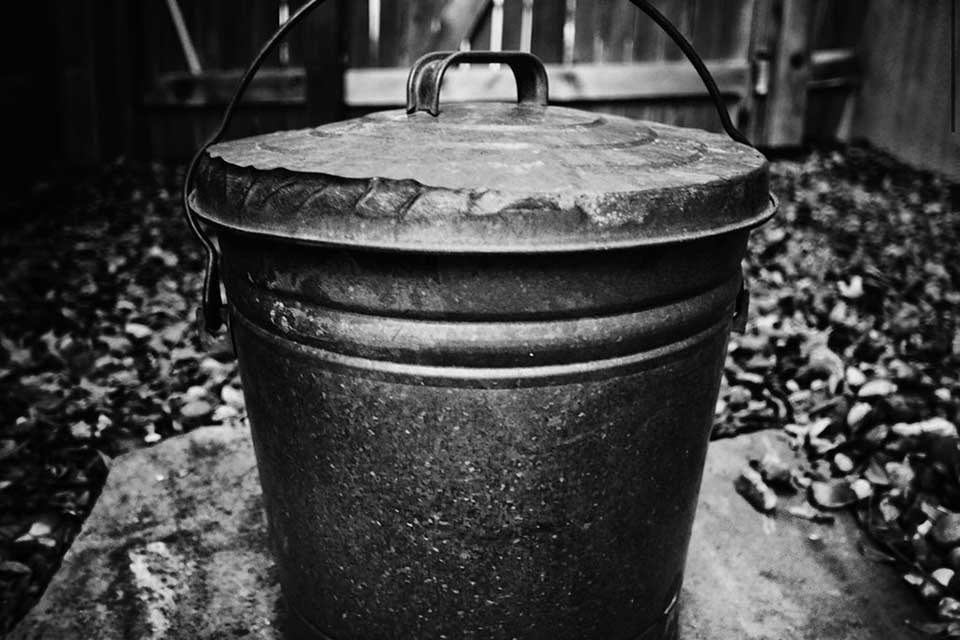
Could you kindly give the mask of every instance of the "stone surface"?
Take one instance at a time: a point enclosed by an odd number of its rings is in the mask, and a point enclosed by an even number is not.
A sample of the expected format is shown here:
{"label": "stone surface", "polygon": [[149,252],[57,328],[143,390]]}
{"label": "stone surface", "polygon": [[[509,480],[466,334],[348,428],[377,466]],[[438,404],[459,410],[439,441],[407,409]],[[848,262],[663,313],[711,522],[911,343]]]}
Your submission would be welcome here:
{"label": "stone surface", "polygon": [[[100,637],[104,640],[134,638],[206,639],[242,637],[280,639],[284,608],[269,551],[252,448],[247,431],[211,426],[117,460],[102,498],[40,604],[12,634],[11,639]],[[786,515],[784,504],[774,519],[753,511],[731,486],[749,454],[784,448],[772,435],[756,435],[712,443],[689,555],[681,621],[681,640],[745,639],[750,640],[858,640],[919,637],[903,625],[904,619],[924,619],[925,614],[904,583],[888,567],[868,561],[857,552],[857,527],[844,515],[833,525],[818,525]]]}
{"label": "stone surface", "polygon": [[40,603],[12,633],[12,638],[62,639],[97,638],[104,640],[138,639],[277,638],[279,588],[269,553],[257,473],[248,431],[224,427],[207,427],[151,448],[132,452],[115,461],[102,496]]}

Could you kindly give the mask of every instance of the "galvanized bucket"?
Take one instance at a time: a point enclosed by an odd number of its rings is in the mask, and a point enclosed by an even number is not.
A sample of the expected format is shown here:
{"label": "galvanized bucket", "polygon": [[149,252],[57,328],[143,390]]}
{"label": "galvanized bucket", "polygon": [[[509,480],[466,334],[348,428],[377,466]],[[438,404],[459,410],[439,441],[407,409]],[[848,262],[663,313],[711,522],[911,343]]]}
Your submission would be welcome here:
{"label": "galvanized bucket", "polygon": [[[292,620],[291,638],[673,639],[685,558],[729,331],[746,310],[740,268],[749,230],[773,214],[765,159],[755,149],[716,134],[549,106],[546,72],[530,54],[476,52],[426,55],[411,71],[407,108],[309,130],[285,132],[210,146],[199,155],[189,209],[216,234],[232,335],[238,352],[273,543]],[[515,70],[519,103],[442,104],[440,88],[447,67],[462,61],[500,62]],[[207,299],[208,323],[218,322],[216,273]]]}

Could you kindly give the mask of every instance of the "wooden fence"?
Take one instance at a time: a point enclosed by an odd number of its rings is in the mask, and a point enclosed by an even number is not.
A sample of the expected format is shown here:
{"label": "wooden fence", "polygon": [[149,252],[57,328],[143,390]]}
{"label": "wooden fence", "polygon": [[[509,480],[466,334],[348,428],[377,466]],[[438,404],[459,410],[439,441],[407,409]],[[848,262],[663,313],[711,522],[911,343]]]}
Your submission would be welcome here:
{"label": "wooden fence", "polygon": [[[408,65],[428,50],[465,48],[530,49],[548,64],[553,102],[717,130],[717,119],[696,74],[665,35],[626,0],[330,0],[297,29],[282,50],[274,54],[258,76],[231,133],[235,136],[322,123],[379,109],[401,106]],[[60,157],[82,161],[104,160],[123,153],[162,159],[185,158],[213,128],[240,72],[267,37],[304,0],[41,0],[30,10],[43,13],[61,51],[39,69],[49,78],[26,89],[51,104],[69,104],[71,109],[33,109],[55,120]],[[901,54],[881,50],[899,27],[930,13],[906,8],[919,4],[949,4],[948,0],[660,0],[655,4],[689,36],[714,73],[738,124],[758,143],[773,147],[798,145],[809,139],[846,139],[859,133],[875,140],[911,130],[888,118],[878,111],[900,109],[895,101],[863,99],[855,110],[859,84],[867,96],[936,91],[935,87],[904,81],[895,90],[878,78],[875,67],[886,65],[885,59],[902,54],[914,65],[930,65],[932,54],[908,55],[927,44],[917,28],[899,40]],[[513,80],[503,71],[477,65],[450,73],[443,99],[510,99]],[[943,155],[957,151],[947,143]]]}
{"label": "wooden fence", "polygon": [[[864,80],[856,116],[854,134],[867,139],[911,164],[942,172],[960,184],[960,119],[957,112],[957,100],[951,100],[951,89],[958,91],[960,67],[951,64],[951,56],[957,57],[957,50],[951,50],[951,36],[960,37],[960,0],[873,0],[864,22],[865,32],[871,34],[869,45],[863,47]],[[951,72],[954,76],[951,88]]]}
{"label": "wooden fence", "polygon": [[[296,126],[401,105],[407,69],[420,55],[432,50],[467,48],[531,50],[548,64],[553,102],[715,130],[717,121],[698,76],[662,31],[625,0],[358,0],[327,3],[322,18],[307,26],[257,79],[250,99],[258,115],[238,124],[238,133]],[[865,0],[661,0],[657,6],[687,34],[708,63],[740,124],[758,143],[777,146],[801,144],[811,109],[839,114],[830,119],[814,118],[814,125],[824,122],[833,130],[813,132],[821,136],[840,132],[849,118],[856,30],[840,30],[856,24]],[[190,58],[169,14],[171,3],[154,0],[142,8],[148,78],[153,79],[144,104],[150,113],[151,147],[158,156],[180,156],[199,142],[201,136],[184,134],[211,128],[215,111],[222,106],[239,68],[279,20],[297,8],[297,1],[272,0],[256,3],[257,9],[237,12],[229,0],[180,0],[185,23],[196,36],[198,56],[204,70],[187,69]],[[484,67],[452,73],[443,93],[447,100],[508,99],[515,93],[508,73]],[[310,56],[320,24],[328,25],[328,38],[343,48]],[[306,91],[323,76],[343,79],[326,81],[328,91],[318,97],[325,106],[312,105]],[[822,40],[830,49],[817,48]]]}

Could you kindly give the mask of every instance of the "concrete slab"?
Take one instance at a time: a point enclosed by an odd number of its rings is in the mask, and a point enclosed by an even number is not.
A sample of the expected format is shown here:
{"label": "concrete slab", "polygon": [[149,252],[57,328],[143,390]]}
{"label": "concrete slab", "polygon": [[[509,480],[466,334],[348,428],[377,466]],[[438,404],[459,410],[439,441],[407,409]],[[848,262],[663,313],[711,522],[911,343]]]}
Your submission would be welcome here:
{"label": "concrete slab", "polygon": [[[269,549],[254,458],[248,431],[212,426],[117,459],[104,493],[43,599],[9,637],[16,640],[97,637],[103,639],[156,638],[193,640],[241,637],[279,639],[285,613]],[[771,435],[740,437],[711,445],[688,563],[681,622],[681,640],[867,640],[922,637],[903,626],[904,619],[924,619],[925,613],[907,587],[889,567],[869,562],[856,551],[859,533],[850,518],[840,517],[835,525],[817,525],[782,514],[771,520],[755,512],[733,491],[732,482],[750,453],[771,445],[784,452],[785,446]]]}

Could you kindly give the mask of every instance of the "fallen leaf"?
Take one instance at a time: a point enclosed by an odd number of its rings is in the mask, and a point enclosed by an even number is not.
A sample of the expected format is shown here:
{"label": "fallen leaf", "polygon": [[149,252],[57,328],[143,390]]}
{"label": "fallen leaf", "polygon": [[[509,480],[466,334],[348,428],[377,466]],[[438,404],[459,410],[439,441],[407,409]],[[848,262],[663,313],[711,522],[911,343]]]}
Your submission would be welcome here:
{"label": "fallen leaf", "polygon": [[124,330],[126,334],[135,340],[145,340],[153,336],[153,330],[149,327],[143,324],[132,322],[125,324]]}
{"label": "fallen leaf", "polygon": [[231,385],[224,385],[221,390],[221,398],[223,402],[239,410],[243,410],[245,407],[245,399],[243,391]]}
{"label": "fallen leaf", "polygon": [[868,481],[860,479],[851,481],[846,479],[837,479],[824,482],[813,482],[810,486],[810,492],[811,500],[818,506],[825,509],[837,509],[849,506],[872,495],[872,489]]}
{"label": "fallen leaf", "polygon": [[931,532],[931,536],[936,543],[944,547],[950,547],[960,545],[960,513],[949,512],[944,514],[935,522]]}
{"label": "fallen leaf", "polygon": [[940,417],[935,417],[930,419],[910,424],[902,423],[894,424],[891,430],[894,434],[905,438],[923,436],[948,437],[957,437],[958,433],[957,428],[952,422]]}
{"label": "fallen leaf", "polygon": [[[939,619],[946,621],[960,621],[960,601],[951,597],[943,597],[938,604],[937,612]],[[948,569],[944,571],[952,571]]]}
{"label": "fallen leaf", "polygon": [[19,562],[13,561],[2,561],[0,564],[0,574],[4,574],[29,575],[32,571],[29,566]]}
{"label": "fallen leaf", "polygon": [[748,467],[743,469],[740,475],[734,482],[735,490],[755,509],[763,513],[772,512],[776,507],[778,501],[775,493],[763,480],[760,474],[752,468]]}
{"label": "fallen leaf", "polygon": [[951,568],[942,567],[935,570],[931,573],[931,577],[938,583],[944,587],[947,587],[950,583],[954,576],[954,572]]}
{"label": "fallen leaf", "polygon": [[804,504],[791,506],[787,509],[788,513],[796,517],[817,523],[826,524],[834,523],[835,519],[831,514],[820,511],[805,502]]}
{"label": "fallen leaf", "polygon": [[864,384],[859,390],[857,394],[859,398],[878,398],[888,396],[896,392],[898,389],[897,385],[891,381],[884,379],[875,379]]}
{"label": "fallen leaf", "polygon": [[860,402],[853,405],[847,415],[846,420],[847,425],[852,429],[855,430],[859,429],[873,410],[873,407],[869,404],[864,402]]}
{"label": "fallen leaf", "polygon": [[204,400],[194,400],[184,405],[180,410],[180,414],[184,420],[193,421],[203,420],[211,415],[213,411],[212,405],[208,402]]}

